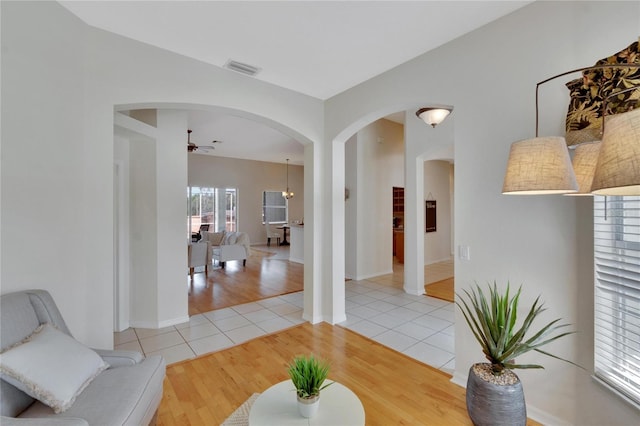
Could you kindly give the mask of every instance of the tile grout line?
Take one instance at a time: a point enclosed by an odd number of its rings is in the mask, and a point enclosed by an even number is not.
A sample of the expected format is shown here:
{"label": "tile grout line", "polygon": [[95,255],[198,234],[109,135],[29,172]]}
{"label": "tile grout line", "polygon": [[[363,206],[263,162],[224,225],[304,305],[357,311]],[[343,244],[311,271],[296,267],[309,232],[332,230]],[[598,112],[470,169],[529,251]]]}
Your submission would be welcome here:
{"label": "tile grout line", "polygon": [[[455,354],[448,350],[428,342],[427,340],[437,335],[441,335],[441,339],[454,340],[455,335],[444,332],[455,323],[448,319],[452,314],[447,313],[454,303],[431,298],[423,299],[428,296],[410,297],[399,289],[389,288],[368,280],[360,281],[350,281],[346,289],[346,313],[354,321],[341,325],[344,327],[427,364],[448,372],[444,367],[455,361]],[[192,343],[204,339],[221,335],[230,341],[234,346],[255,338],[279,331],[279,328],[269,331],[259,325],[262,323],[279,319],[287,322],[286,329],[297,324],[285,316],[301,310],[300,306],[291,301],[291,295],[303,293],[298,292],[288,294],[288,300],[279,299],[283,302],[275,305],[252,302],[244,305],[257,304],[257,308],[247,311],[243,309],[237,310],[233,307],[223,308],[232,310],[235,314],[218,319],[218,321],[239,316],[248,323],[225,330],[220,329],[216,324],[216,320],[211,318],[217,310],[196,314],[205,318],[203,321],[196,324],[183,327],[174,326],[169,330],[141,338],[138,330],[132,329],[136,339],[128,342],[121,342],[118,346],[131,343],[136,341],[144,354],[157,353],[183,345],[192,353],[191,358],[198,355]],[[142,339],[154,338],[173,331],[177,332],[182,342],[146,353],[142,347]],[[429,362],[406,353],[410,349],[419,345],[423,345],[445,354],[447,362]],[[390,331],[415,341],[401,351],[379,341],[375,338]],[[204,335],[196,339],[187,340],[181,331],[206,324],[211,324],[220,332],[209,335]],[[243,339],[236,343],[227,333],[249,326],[255,326],[261,333],[247,339]],[[419,338],[396,329],[406,325],[419,327],[431,331],[425,338]],[[259,311],[266,311],[276,316],[260,321],[253,321],[245,316]],[[431,319],[443,325],[447,324],[444,328],[434,329],[415,322],[417,318]],[[357,310],[359,308],[366,308],[376,312],[368,320],[354,313],[349,315],[349,311]],[[358,328],[373,326],[382,330],[370,336],[353,328],[359,323],[363,323]],[[381,315],[386,315],[394,320],[395,326],[381,325],[385,322],[377,323],[370,320]],[[270,309],[284,304],[291,305],[292,312],[281,314]],[[418,302],[430,308],[425,311],[414,310],[405,306]],[[420,315],[412,317],[400,317],[400,310],[396,316],[388,312],[403,309],[411,312],[406,315]],[[443,317],[432,315],[437,312]],[[283,296],[276,296],[270,299],[280,298]],[[375,297],[367,296],[372,293]],[[389,300],[397,302],[392,304]]]}

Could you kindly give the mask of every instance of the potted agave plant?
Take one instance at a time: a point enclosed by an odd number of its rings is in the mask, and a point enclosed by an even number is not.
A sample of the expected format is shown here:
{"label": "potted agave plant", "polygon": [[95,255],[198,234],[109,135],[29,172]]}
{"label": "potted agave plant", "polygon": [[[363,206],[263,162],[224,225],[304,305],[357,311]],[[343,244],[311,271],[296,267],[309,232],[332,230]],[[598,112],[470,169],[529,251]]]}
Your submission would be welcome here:
{"label": "potted agave plant", "polygon": [[510,298],[508,283],[504,294],[500,294],[494,281],[493,286],[489,285],[489,298],[486,297],[479,285],[470,291],[464,290],[467,300],[459,295],[456,304],[460,309],[487,359],[490,363],[478,363],[471,366],[468,377],[466,395],[467,410],[472,421],[476,426],[494,425],[525,425],[527,420],[523,389],[519,377],[511,370],[518,369],[545,368],[536,364],[518,364],[515,359],[528,352],[533,351],[576,365],[572,362],[543,351],[541,347],[573,332],[560,330],[565,328],[569,324],[559,324],[560,319],[553,320],[537,331],[529,333],[533,321],[545,310],[538,297],[530,308],[526,317],[519,328],[516,324],[517,311],[521,288]]}
{"label": "potted agave plant", "polygon": [[330,366],[326,361],[317,359],[312,354],[309,357],[301,355],[294,358],[289,365],[288,370],[289,375],[296,389],[297,398],[299,411],[302,416],[308,418],[316,414],[319,406],[320,391],[334,382],[324,384],[328,374]]}

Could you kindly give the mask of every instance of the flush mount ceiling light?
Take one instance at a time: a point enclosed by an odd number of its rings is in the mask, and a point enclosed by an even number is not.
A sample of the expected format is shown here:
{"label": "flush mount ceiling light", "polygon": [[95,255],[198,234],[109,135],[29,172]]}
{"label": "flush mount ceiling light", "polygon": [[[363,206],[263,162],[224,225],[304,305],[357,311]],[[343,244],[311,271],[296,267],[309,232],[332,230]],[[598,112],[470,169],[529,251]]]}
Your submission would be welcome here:
{"label": "flush mount ceiling light", "polygon": [[427,107],[419,109],[416,113],[416,116],[423,120],[427,124],[435,128],[439,124],[452,112],[453,108],[447,107]]}
{"label": "flush mount ceiling light", "polygon": [[[595,147],[583,148],[592,157],[587,160],[574,157],[574,164],[572,168],[566,144],[565,137],[538,137],[539,111],[538,101],[540,85],[562,76],[577,72],[610,69],[639,69],[640,65],[622,63],[592,66],[565,72],[539,82],[536,86],[536,138],[512,143],[502,193],[512,195],[567,194],[591,193],[601,195],[640,195],[640,109],[605,117],[607,100],[627,92],[640,89],[640,85],[634,85],[604,96],[602,108],[602,144],[597,151]],[[587,161],[590,165],[589,172],[574,170],[579,161]],[[576,174],[580,175],[580,190],[576,179]],[[585,181],[593,181],[587,189]],[[576,151],[576,156],[587,153]],[[564,153],[558,151],[561,145]]]}

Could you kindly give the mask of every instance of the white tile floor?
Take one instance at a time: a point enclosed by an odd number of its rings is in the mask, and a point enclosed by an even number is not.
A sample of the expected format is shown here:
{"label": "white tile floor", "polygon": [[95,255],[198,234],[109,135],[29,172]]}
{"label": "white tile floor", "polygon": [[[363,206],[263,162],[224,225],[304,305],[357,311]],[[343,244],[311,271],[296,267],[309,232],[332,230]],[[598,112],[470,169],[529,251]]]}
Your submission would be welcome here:
{"label": "white tile floor", "polygon": [[[409,295],[400,289],[365,280],[346,282],[346,304],[347,320],[340,325],[427,364],[452,374],[455,366],[454,349],[454,307],[452,303],[430,297]],[[302,314],[303,299],[302,292],[290,294],[192,316],[188,323],[156,330],[144,329],[130,329],[115,334],[115,349],[128,349],[140,351],[147,355],[161,353],[169,364],[211,352],[218,351],[254,338],[303,323]]]}

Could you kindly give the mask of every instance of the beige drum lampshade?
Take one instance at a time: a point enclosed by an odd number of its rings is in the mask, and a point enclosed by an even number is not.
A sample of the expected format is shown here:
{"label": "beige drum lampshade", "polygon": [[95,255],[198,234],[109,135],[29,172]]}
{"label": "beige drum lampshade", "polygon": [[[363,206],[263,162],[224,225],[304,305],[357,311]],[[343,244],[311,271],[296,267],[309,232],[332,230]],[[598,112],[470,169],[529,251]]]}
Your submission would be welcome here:
{"label": "beige drum lampshade", "polygon": [[606,123],[600,152],[595,170],[592,186],[592,193],[600,195],[640,195],[640,108],[628,112],[612,116]]}
{"label": "beige drum lampshade", "polygon": [[572,163],[574,172],[578,186],[578,192],[565,194],[565,195],[576,196],[592,196],[591,189],[595,168],[596,166],[601,145],[601,141],[595,141],[597,142],[583,143],[579,144],[575,149]]}
{"label": "beige drum lampshade", "polygon": [[575,176],[572,169],[571,160],[566,145],[565,139],[561,137],[541,137],[537,138],[514,142],[511,147],[502,193],[507,194],[535,195],[542,194],[560,194],[576,192],[578,188]]}

